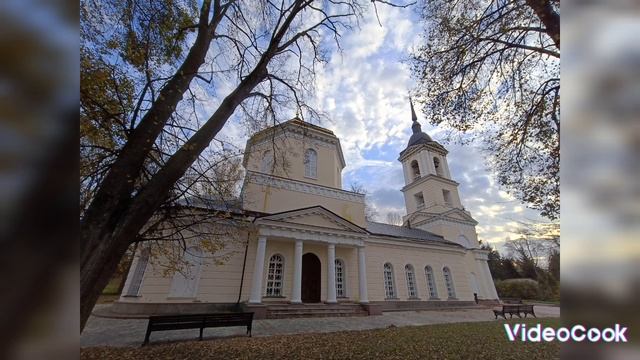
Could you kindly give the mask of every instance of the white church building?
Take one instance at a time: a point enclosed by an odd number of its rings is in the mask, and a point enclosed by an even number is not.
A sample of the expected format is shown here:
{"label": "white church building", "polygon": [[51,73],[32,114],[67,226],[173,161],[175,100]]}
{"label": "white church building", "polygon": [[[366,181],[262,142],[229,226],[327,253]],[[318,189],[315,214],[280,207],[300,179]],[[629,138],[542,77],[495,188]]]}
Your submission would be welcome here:
{"label": "white church building", "polygon": [[376,315],[384,311],[474,306],[478,302],[494,303],[498,298],[487,263],[488,252],[480,249],[475,228],[477,223],[463,206],[458,191],[458,184],[452,177],[447,162],[447,150],[422,130],[412,106],[412,133],[405,149],[401,149],[398,160],[402,163],[405,185],[401,190],[404,195],[407,215],[403,219],[403,227],[365,220],[364,195],[342,189],[342,170],[346,166],[339,139],[331,131],[296,118],[257,133],[248,140],[243,161],[245,176],[238,205],[232,212],[245,222],[238,232],[243,242],[230,244],[225,250],[232,254],[222,263],[207,260],[195,239],[182,254],[189,269],[168,274],[161,270],[162,257],[150,256],[147,248],[138,247],[120,298],[113,306],[113,311],[132,314],[221,311],[235,309],[254,311],[256,319],[298,316]]}

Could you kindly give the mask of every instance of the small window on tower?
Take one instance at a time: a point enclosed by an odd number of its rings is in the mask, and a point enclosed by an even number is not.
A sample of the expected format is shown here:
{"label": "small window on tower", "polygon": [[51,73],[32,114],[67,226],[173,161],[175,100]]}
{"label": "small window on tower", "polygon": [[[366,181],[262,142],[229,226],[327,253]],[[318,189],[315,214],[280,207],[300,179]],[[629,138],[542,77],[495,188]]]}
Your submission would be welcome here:
{"label": "small window on tower", "polygon": [[312,149],[307,149],[304,155],[305,177],[316,179],[317,175],[317,152]]}
{"label": "small window on tower", "polygon": [[415,160],[414,159],[411,163],[411,167],[413,179],[415,180],[421,177],[419,166],[417,161]]}
{"label": "small window on tower", "polygon": [[451,194],[449,190],[445,190],[443,189],[442,191],[445,205],[449,206],[453,206],[451,198]]}
{"label": "small window on tower", "polygon": [[440,162],[440,160],[436,157],[434,157],[433,160],[434,165],[436,173],[439,176],[443,176],[442,169]]}
{"label": "small window on tower", "polygon": [[415,194],[414,196],[418,210],[423,209],[425,206],[424,197],[422,193],[417,193],[419,194]]}

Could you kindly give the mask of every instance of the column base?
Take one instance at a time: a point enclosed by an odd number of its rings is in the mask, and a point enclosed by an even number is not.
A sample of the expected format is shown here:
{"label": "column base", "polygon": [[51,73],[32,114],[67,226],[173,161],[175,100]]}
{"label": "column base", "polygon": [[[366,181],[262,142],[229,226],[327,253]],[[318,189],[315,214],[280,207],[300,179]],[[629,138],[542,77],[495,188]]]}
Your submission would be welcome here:
{"label": "column base", "polygon": [[292,304],[302,304],[302,301],[295,301],[293,300],[288,303]]}
{"label": "column base", "polygon": [[326,301],[323,303],[328,304],[336,304],[339,302],[335,301]]}

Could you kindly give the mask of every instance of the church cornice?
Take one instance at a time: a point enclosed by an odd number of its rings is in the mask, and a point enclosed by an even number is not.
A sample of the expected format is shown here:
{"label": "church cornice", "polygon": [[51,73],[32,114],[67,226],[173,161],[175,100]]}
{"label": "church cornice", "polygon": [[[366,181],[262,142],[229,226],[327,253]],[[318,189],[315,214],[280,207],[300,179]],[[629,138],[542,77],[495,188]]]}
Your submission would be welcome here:
{"label": "church cornice", "polygon": [[443,156],[447,156],[448,152],[444,147],[436,142],[435,141],[425,144],[413,145],[401,151],[398,160],[402,162],[403,161],[410,156],[425,149],[433,151]]}
{"label": "church cornice", "polygon": [[488,261],[488,256],[490,252],[491,251],[480,249],[473,249],[472,251],[474,255],[476,260],[481,260]]}
{"label": "church cornice", "polygon": [[396,238],[371,234],[366,240],[366,242],[381,245],[409,247],[412,247],[424,249],[429,249],[439,251],[443,253],[450,253],[452,252],[464,254],[468,251],[455,243],[442,243],[426,242],[418,240],[414,240],[403,238]]}
{"label": "church cornice", "polygon": [[401,190],[403,192],[423,183],[429,180],[434,180],[438,181],[455,186],[459,186],[459,183],[453,180],[445,178],[444,177],[432,174],[428,174],[423,176],[404,186]]}
{"label": "church cornice", "polygon": [[265,185],[280,189],[327,197],[329,198],[354,202],[360,203],[364,203],[364,195],[353,192],[305,182],[276,176],[247,170],[244,183],[252,183],[260,185]]}
{"label": "church cornice", "polygon": [[259,235],[283,238],[327,243],[360,247],[364,245],[364,239],[367,235],[355,236],[351,234],[344,234],[333,231],[326,231],[321,229],[301,226],[293,226],[289,223],[270,222],[266,222],[257,226]]}

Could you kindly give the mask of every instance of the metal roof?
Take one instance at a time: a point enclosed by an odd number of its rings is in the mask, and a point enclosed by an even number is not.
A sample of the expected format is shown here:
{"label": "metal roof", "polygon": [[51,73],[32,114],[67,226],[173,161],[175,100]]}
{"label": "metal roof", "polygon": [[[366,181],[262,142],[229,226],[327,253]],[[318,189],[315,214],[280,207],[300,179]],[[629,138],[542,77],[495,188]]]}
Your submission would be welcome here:
{"label": "metal roof", "polygon": [[457,245],[456,243],[446,240],[443,237],[424,230],[411,228],[404,226],[400,226],[368,221],[366,221],[366,230],[373,234],[403,238],[426,241],[437,242],[444,244]]}

